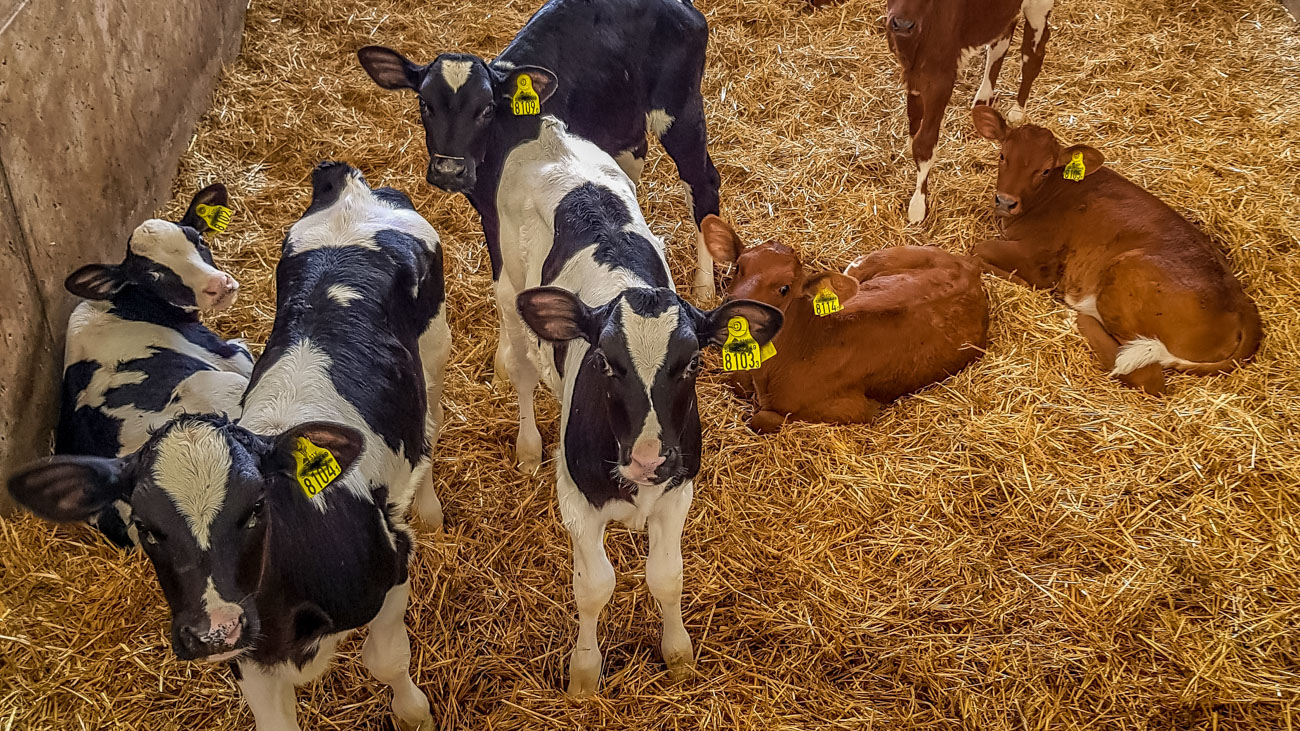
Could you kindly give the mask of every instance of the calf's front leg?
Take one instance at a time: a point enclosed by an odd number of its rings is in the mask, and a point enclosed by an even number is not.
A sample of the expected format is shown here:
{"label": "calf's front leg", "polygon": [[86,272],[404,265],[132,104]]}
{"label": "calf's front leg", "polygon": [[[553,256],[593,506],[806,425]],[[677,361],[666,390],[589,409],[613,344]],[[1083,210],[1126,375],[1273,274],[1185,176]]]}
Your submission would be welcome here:
{"label": "calf's front leg", "polygon": [[362,650],[362,662],[376,679],[390,687],[393,693],[393,710],[402,731],[432,731],[433,723],[428,699],[412,680],[409,670],[411,654],[408,631],[404,620],[409,598],[410,588],[409,582],[392,587],[388,592],[379,613],[369,624],[369,633]]}
{"label": "calf's front leg", "polygon": [[256,731],[301,731],[296,719],[294,687],[289,679],[256,663],[242,661],[237,663],[236,671],[240,689],[254,717]]}
{"label": "calf's front leg", "polygon": [[915,224],[925,219],[927,212],[928,178],[933,160],[933,156],[945,110],[951,97],[955,76],[940,76],[926,79],[915,88],[909,90],[909,117],[913,114],[913,95],[919,95],[920,123],[912,138],[912,153],[918,169],[916,188],[909,204],[908,211],[909,222]]}
{"label": "calf's front leg", "polygon": [[570,657],[568,695],[577,698],[590,696],[597,690],[603,657],[599,647],[597,628],[600,614],[612,595],[615,584],[614,572],[603,545],[606,521],[562,471],[558,487],[564,524],[570,535],[573,555],[573,589],[579,617],[579,627],[577,641]]}
{"label": "calf's front leg", "polygon": [[1036,288],[1049,289],[1055,286],[1059,280],[1059,266],[1039,248],[1022,241],[996,240],[983,241],[974,247],[974,254],[983,262],[985,271],[1025,286]]}
{"label": "calf's front leg", "polygon": [[671,680],[679,681],[688,677],[694,665],[693,647],[682,618],[681,599],[683,574],[682,569],[681,538],[684,525],[693,497],[693,482],[686,482],[660,498],[647,522],[649,537],[649,553],[646,564],[646,577],[648,588],[658,603],[663,620],[661,650]]}
{"label": "calf's front leg", "polygon": [[540,373],[528,355],[530,346],[528,339],[532,337],[515,308],[515,289],[504,272],[497,285],[498,305],[502,327],[500,337],[505,345],[498,348],[498,357],[504,357],[506,370],[510,380],[516,391],[519,405],[519,428],[516,444],[516,459],[520,470],[530,475],[540,467],[543,452],[540,432],[536,424],[534,400],[535,392],[540,383]]}

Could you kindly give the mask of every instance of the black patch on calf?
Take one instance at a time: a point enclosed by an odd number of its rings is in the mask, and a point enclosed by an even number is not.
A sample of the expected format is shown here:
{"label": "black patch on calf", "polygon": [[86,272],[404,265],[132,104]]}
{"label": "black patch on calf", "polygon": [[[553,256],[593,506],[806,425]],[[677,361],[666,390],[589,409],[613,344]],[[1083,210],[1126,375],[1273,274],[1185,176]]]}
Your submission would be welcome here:
{"label": "black patch on calf", "polygon": [[173,402],[173,390],[185,379],[199,371],[214,370],[208,363],[167,348],[151,346],[150,355],[119,364],[117,372],[137,372],[146,376],[141,381],[108,389],[104,395],[104,407],[111,408],[130,406],[143,411],[160,412]]}
{"label": "black patch on calf", "polygon": [[595,248],[590,255],[599,263],[607,267],[624,269],[635,274],[650,286],[669,287],[668,275],[656,247],[639,234],[622,230],[634,220],[624,201],[608,188],[587,182],[573,189],[562,198],[554,213],[554,242],[543,264],[541,278],[542,285],[552,284],[570,260],[594,244]]}

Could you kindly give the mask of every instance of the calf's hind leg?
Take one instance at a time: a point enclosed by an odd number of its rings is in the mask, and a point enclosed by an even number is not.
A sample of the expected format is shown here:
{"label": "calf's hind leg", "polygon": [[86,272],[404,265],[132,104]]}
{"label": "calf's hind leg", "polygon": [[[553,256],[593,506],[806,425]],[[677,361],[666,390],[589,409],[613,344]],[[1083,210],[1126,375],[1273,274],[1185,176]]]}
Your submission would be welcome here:
{"label": "calf's hind leg", "polygon": [[693,496],[693,482],[687,482],[660,498],[647,522],[649,537],[649,553],[646,564],[646,577],[648,588],[658,603],[663,621],[661,651],[671,679],[680,680],[688,676],[694,664],[693,648],[682,618],[681,607],[682,573],[681,535]]}
{"label": "calf's hind leg", "polygon": [[1021,52],[1023,65],[1021,82],[1015,107],[1007,113],[1007,120],[1015,125],[1023,121],[1028,98],[1031,87],[1041,70],[1050,33],[1048,18],[1055,0],[1026,0],[1023,6],[1025,21],[1023,29],[1022,47]]}
{"label": "calf's hind leg", "polygon": [[[1080,332],[1089,343],[1102,368],[1110,373],[1114,368],[1119,344],[1096,318],[1083,313],[1077,313],[1076,324]],[[1163,370],[1159,364],[1149,364],[1130,373],[1115,376],[1122,382],[1130,386],[1139,388],[1152,395],[1164,394],[1165,388]]]}
{"label": "calf's hind leg", "polygon": [[712,258],[699,227],[705,216],[719,213],[719,197],[720,177],[707,151],[707,138],[702,101],[698,89],[687,89],[684,100],[667,108],[678,110],[676,118],[670,117],[663,109],[653,110],[650,115],[651,128],[677,166],[679,175],[687,188],[688,201],[696,229],[697,267],[693,282],[693,295],[708,301],[716,296]]}
{"label": "calf's hind leg", "polygon": [[[444,408],[441,402],[445,378],[445,368],[450,352],[450,330],[446,320],[445,310],[431,323],[419,342],[420,352],[425,381],[427,402],[426,433],[431,459],[436,447],[444,420]],[[415,507],[420,519],[435,530],[439,530],[443,525],[443,515],[442,506],[436,491],[432,466],[422,474],[416,488]]]}
{"label": "calf's hind leg", "polygon": [[376,679],[391,687],[393,694],[393,710],[403,731],[433,731],[433,722],[427,697],[414,683],[409,672],[411,653],[405,617],[410,591],[409,582],[392,587],[388,592],[380,611],[369,624],[369,634],[362,648],[362,662]]}

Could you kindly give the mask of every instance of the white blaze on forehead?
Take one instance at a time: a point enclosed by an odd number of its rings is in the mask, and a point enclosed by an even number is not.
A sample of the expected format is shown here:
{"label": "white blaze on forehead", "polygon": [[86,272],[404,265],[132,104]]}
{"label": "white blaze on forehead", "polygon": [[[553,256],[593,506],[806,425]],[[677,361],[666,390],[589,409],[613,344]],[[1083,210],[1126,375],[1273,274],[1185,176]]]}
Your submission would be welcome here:
{"label": "white blaze on forehead", "polygon": [[645,317],[636,313],[625,299],[621,304],[622,320],[622,329],[634,368],[648,393],[653,384],[657,373],[663,365],[666,358],[670,339],[678,324],[679,307],[673,305],[656,317]]}
{"label": "white blaze on forehead", "polygon": [[453,93],[457,92],[467,81],[470,75],[472,67],[472,62],[468,61],[444,61],[441,65],[441,74],[443,79],[450,88]]}
{"label": "white blaze on forehead", "polygon": [[172,428],[159,443],[153,470],[154,481],[171,499],[186,520],[200,548],[205,550],[209,549],[211,524],[224,503],[232,461],[229,446],[224,436],[210,424],[199,422],[188,422]]}
{"label": "white blaze on forehead", "polygon": [[181,227],[176,224],[159,219],[150,219],[139,225],[134,231],[130,240],[130,249],[132,253],[149,259],[177,274],[186,286],[192,289],[197,295],[206,289],[208,280],[221,272],[203,259],[194,243],[190,241]]}
{"label": "white blaze on forehead", "polygon": [[326,294],[331,300],[340,305],[345,306],[351,302],[362,297],[361,293],[352,287],[342,284],[334,284],[327,287]]}

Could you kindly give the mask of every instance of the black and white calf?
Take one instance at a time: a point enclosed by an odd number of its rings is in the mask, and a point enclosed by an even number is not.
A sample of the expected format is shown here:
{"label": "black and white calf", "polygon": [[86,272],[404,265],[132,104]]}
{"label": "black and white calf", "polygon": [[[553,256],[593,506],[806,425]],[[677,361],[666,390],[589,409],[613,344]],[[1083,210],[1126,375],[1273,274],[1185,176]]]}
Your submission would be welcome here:
{"label": "black and white calf", "polygon": [[[231,275],[216,268],[203,235],[212,229],[198,213],[198,206],[227,206],[227,190],[219,182],[197,192],[180,221],[148,220],[136,228],[127,243],[126,258],[119,264],[90,264],[69,275],[64,285],[71,293],[87,300],[75,308],[68,323],[61,409],[56,438],[56,453],[116,457],[137,450],[154,430],[181,413],[225,413],[237,418],[242,396],[253,367],[251,355],[240,340],[223,340],[200,322],[199,313],[221,311],[235,302],[239,285]],[[127,505],[123,500],[91,519],[113,543],[127,548],[136,542]]]}
{"label": "black and white calf", "polygon": [[[659,138],[685,183],[697,231],[696,295],[714,296],[713,261],[697,230],[704,217],[719,210],[719,176],[709,156],[701,90],[708,31],[706,18],[686,0],[551,0],[541,7],[494,61],[468,54],[444,53],[427,65],[417,65],[391,49],[373,45],[357,52],[362,65],[381,88],[416,90],[430,159],[427,180],[447,192],[464,192],[480,214],[495,276],[502,266],[496,198],[511,192],[499,189],[501,168],[508,153],[520,142],[536,138],[541,112],[563,120],[574,133],[591,141],[615,158],[633,182],[639,179],[647,149],[647,130]],[[541,101],[529,114],[516,115],[512,101],[522,75]]]}
{"label": "black and white calf", "polygon": [[[172,613],[172,643],[178,657],[232,663],[260,731],[297,730],[293,687],[322,673],[339,641],[351,630],[369,625],[361,659],[376,678],[393,688],[393,709],[403,728],[432,728],[429,703],[409,675],[410,647],[404,619],[409,593],[407,566],[412,540],[404,521],[409,502],[429,467],[424,369],[430,371],[430,393],[437,395],[447,343],[439,238],[400,192],[384,189],[373,192],[356,169],[330,162],[314,171],[312,206],[289,232],[277,271],[277,319],[244,399],[243,417],[237,425],[219,416],[182,416],[155,432],[140,450],[124,458],[56,457],[30,465],[10,479],[10,493],[39,516],[58,521],[77,520],[128,494],[144,548],[154,565]],[[421,352],[435,356],[422,365]]]}
{"label": "black and white calf", "polygon": [[528,471],[540,464],[542,447],[534,416],[533,393],[542,378],[562,400],[561,446],[558,452],[557,489],[561,514],[575,550],[573,582],[580,623],[577,643],[570,661],[569,694],[579,696],[595,692],[602,663],[595,626],[616,582],[602,543],[606,524],[612,520],[649,531],[650,547],[645,576],[663,614],[662,654],[673,678],[681,677],[693,663],[691,643],[681,617],[682,562],[680,540],[700,463],[701,429],[694,386],[702,347],[723,342],[731,317],[744,316],[759,343],[767,343],[781,325],[780,311],[754,301],[732,301],[712,311],[700,311],[675,294],[660,241],[649,230],[637,204],[634,185],[610,156],[594,144],[568,133],[560,121],[547,117],[536,140],[518,145],[505,161],[499,205],[504,263],[497,285],[507,372],[519,395],[520,421],[516,454]]}

